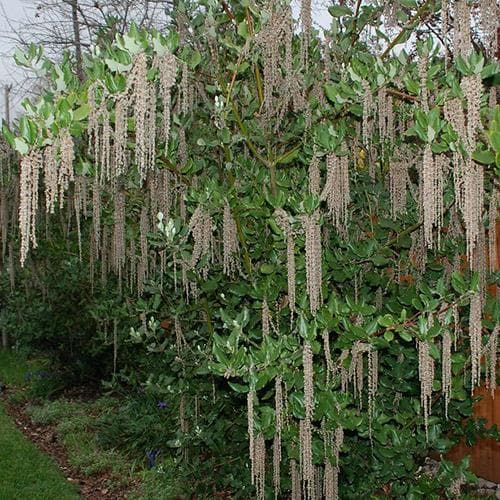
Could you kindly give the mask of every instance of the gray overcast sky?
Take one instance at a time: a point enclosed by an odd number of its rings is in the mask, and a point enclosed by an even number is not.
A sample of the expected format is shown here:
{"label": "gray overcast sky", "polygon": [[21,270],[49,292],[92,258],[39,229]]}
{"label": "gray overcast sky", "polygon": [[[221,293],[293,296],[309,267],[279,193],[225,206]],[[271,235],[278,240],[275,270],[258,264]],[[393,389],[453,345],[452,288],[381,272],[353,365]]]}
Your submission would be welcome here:
{"label": "gray overcast sky", "polygon": [[[22,74],[17,68],[13,60],[14,44],[9,42],[6,38],[11,31],[8,23],[8,19],[15,22],[25,18],[26,4],[21,0],[0,0],[0,34],[2,35],[0,38],[0,85],[7,84],[13,84],[13,89],[12,104],[17,105],[22,98],[22,91],[20,88],[20,82],[22,78]],[[4,111],[3,92],[0,101],[0,116],[4,118]]]}

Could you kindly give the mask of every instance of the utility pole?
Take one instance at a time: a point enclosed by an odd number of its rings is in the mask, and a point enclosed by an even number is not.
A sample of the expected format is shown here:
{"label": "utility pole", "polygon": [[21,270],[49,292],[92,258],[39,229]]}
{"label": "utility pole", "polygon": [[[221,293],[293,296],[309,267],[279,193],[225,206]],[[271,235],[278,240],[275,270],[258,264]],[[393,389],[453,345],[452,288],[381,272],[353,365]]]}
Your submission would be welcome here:
{"label": "utility pole", "polygon": [[4,87],[4,95],[5,117],[5,121],[8,127],[9,126],[11,122],[10,117],[10,94],[12,89],[12,85],[10,84],[5,84]]}

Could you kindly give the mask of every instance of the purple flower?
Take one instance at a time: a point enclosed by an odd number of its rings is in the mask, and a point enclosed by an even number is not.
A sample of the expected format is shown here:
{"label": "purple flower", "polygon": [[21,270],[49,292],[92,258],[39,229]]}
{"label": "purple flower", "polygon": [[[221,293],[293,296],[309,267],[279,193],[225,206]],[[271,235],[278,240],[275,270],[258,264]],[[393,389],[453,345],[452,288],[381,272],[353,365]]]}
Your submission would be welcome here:
{"label": "purple flower", "polygon": [[154,466],[155,468],[155,462],[158,456],[159,452],[158,448],[153,450],[148,450],[146,451],[146,455],[148,459],[149,463],[149,467],[151,470]]}
{"label": "purple flower", "polygon": [[167,408],[168,404],[164,401],[158,401],[157,406],[159,409],[163,410]]}

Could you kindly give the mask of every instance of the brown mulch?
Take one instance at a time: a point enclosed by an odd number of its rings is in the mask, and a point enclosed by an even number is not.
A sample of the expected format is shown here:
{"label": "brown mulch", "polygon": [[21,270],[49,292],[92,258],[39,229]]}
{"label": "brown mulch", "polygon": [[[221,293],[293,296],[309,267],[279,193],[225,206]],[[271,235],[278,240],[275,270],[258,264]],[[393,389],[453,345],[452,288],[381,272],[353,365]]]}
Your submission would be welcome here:
{"label": "brown mulch", "polygon": [[81,497],[90,500],[123,500],[128,498],[127,494],[138,485],[133,483],[124,488],[110,488],[111,480],[110,474],[105,472],[89,476],[84,474],[69,463],[67,452],[59,440],[54,426],[36,424],[26,412],[26,404],[13,404],[8,400],[9,390],[0,393],[0,401],[2,401],[7,414],[11,417],[20,431],[42,451],[52,457],[56,462],[68,481],[78,486]]}

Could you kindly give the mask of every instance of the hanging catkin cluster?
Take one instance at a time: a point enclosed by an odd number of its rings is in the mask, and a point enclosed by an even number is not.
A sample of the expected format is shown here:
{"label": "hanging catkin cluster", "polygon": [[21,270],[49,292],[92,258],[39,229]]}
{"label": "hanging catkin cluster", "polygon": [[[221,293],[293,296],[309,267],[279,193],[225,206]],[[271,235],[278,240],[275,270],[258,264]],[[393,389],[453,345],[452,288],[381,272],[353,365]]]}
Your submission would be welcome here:
{"label": "hanging catkin cluster", "polygon": [[190,264],[191,269],[195,267],[201,259],[206,258],[207,261],[201,271],[203,276],[206,278],[208,271],[208,266],[213,257],[213,250],[214,246],[213,237],[213,221],[209,212],[205,210],[202,206],[198,206],[195,210],[190,220],[189,227],[189,234],[191,234],[193,238],[193,249]]}
{"label": "hanging catkin cluster", "polygon": [[[417,340],[418,346],[418,368],[421,391],[421,404],[423,412],[426,437],[428,440],[428,422],[432,404],[432,389],[434,377],[434,360],[430,354],[430,349],[428,341],[423,341]],[[432,322],[431,316],[428,322]]]}
{"label": "hanging catkin cluster", "polygon": [[136,134],[135,140],[136,148],[136,160],[140,176],[141,184],[146,178],[148,171],[154,168],[155,152],[156,122],[156,90],[153,84],[148,80],[148,63],[146,53],[140,52],[134,58],[133,67],[128,82],[129,87],[132,89],[131,100],[133,104],[133,112]]}
{"label": "hanging catkin cluster", "polygon": [[311,214],[302,216],[302,223],[305,235],[306,265],[306,273],[307,291],[309,299],[311,313],[315,315],[321,304],[322,298],[322,260],[321,237],[321,228],[319,222],[319,210]]}
{"label": "hanging catkin cluster", "polygon": [[311,36],[312,24],[312,17],[311,0],[301,0],[300,18],[301,24],[302,33],[301,42],[301,60],[303,68],[307,71],[308,63],[308,56],[310,40]]}
{"label": "hanging catkin cluster", "polygon": [[44,188],[45,186],[45,204],[47,213],[54,213],[59,191],[58,178],[58,165],[57,156],[58,144],[57,140],[54,140],[53,144],[49,145],[44,149],[43,154]]}
{"label": "hanging catkin cluster", "polygon": [[498,347],[498,338],[500,331],[500,326],[497,324],[491,334],[487,344],[485,347],[486,367],[486,385],[489,389],[493,398],[495,397],[496,388],[497,386],[496,382],[496,378]]}
{"label": "hanging catkin cluster", "polygon": [[342,427],[338,427],[333,431],[323,430],[323,435],[325,462],[323,486],[323,493],[325,500],[338,500],[339,496],[338,492],[339,460],[340,451],[344,440],[344,432]]}
{"label": "hanging catkin cluster", "polygon": [[391,206],[391,214],[393,218],[406,212],[407,187],[409,183],[408,170],[408,165],[406,159],[401,157],[399,154],[391,159],[389,173],[389,183]]}
{"label": "hanging catkin cluster", "polygon": [[480,292],[475,292],[470,301],[469,326],[469,332],[471,355],[471,386],[472,390],[480,383],[482,346],[482,301]]}
{"label": "hanging catkin cluster", "polygon": [[474,250],[478,241],[481,231],[483,230],[482,217],[484,198],[484,174],[483,167],[479,164],[470,159],[466,162],[463,177],[463,207],[462,212],[465,225],[465,232],[467,248],[467,255],[469,264],[473,264]]}
{"label": "hanging catkin cluster", "polygon": [[419,59],[418,64],[418,73],[420,81],[420,101],[422,108],[425,112],[429,112],[429,95],[427,86],[428,72],[428,67],[429,61],[427,56],[424,56]]}
{"label": "hanging catkin cluster", "polygon": [[262,305],[261,316],[262,330],[262,334],[263,338],[269,335],[270,331],[270,324],[271,320],[270,316],[270,312],[268,304],[267,299],[264,299]]}
{"label": "hanging catkin cluster", "polygon": [[254,429],[255,423],[254,404],[254,400],[256,396],[255,391],[251,390],[247,395],[247,429],[249,444],[249,454],[251,465],[251,477],[252,485],[255,485],[256,466],[255,461],[255,438]]}
{"label": "hanging catkin cluster", "polygon": [[[292,67],[291,40],[293,32],[291,10],[290,6],[282,6],[270,1],[268,7],[271,11],[269,20],[262,28],[257,37],[257,42],[261,50],[263,66],[264,87],[263,91],[264,97],[263,107],[265,124],[269,124],[270,120],[279,114],[281,101],[278,96],[284,88],[289,87],[288,82],[283,80],[282,70],[286,72],[285,77],[291,77]],[[283,48],[285,51],[285,58],[281,57],[280,53]],[[290,96],[284,96],[287,102]]]}
{"label": "hanging catkin cluster", "polygon": [[273,444],[273,484],[276,498],[278,497],[281,487],[281,476],[280,467],[282,456],[282,440],[283,418],[283,389],[281,376],[277,376],[275,380],[275,432]]}
{"label": "hanging catkin cluster", "polygon": [[499,8],[497,0],[479,0],[480,10],[480,17],[484,40],[484,44],[490,57],[493,57],[495,50],[495,42],[497,38],[497,28],[499,16]]}
{"label": "hanging catkin cluster", "polygon": [[265,439],[262,433],[259,433],[255,440],[254,451],[254,472],[255,474],[254,483],[256,491],[256,498],[259,500],[265,500],[265,483],[266,461],[266,450]]}
{"label": "hanging catkin cluster", "polygon": [[480,74],[474,74],[469,76],[463,76],[460,84],[462,92],[466,100],[467,108],[467,143],[465,144],[469,156],[475,150],[476,144],[477,131],[482,129],[480,114],[482,87],[482,79]]}
{"label": "hanging catkin cluster", "polygon": [[239,249],[239,244],[237,232],[237,227],[228,202],[226,201],[224,205],[223,220],[223,272],[228,276],[232,276],[240,269],[238,257]]}
{"label": "hanging catkin cluster", "polygon": [[389,95],[384,87],[381,87],[378,91],[377,96],[378,118],[379,135],[382,142],[386,139],[393,140],[395,131],[394,128],[394,121],[393,98]]}
{"label": "hanging catkin cluster", "polygon": [[471,24],[470,7],[467,0],[456,0],[454,3],[454,27],[453,48],[453,52],[455,57],[461,56],[465,58],[469,55],[472,49],[471,32]]}
{"label": "hanging catkin cluster", "polygon": [[314,396],[313,353],[310,343],[305,341],[303,348],[303,367],[304,389],[304,397],[305,419],[300,421],[300,445],[302,461],[302,477],[304,498],[310,499],[314,498],[314,470],[312,450],[312,423],[314,415]]}
{"label": "hanging catkin cluster", "polygon": [[116,98],[115,105],[115,121],[114,144],[114,175],[117,177],[125,173],[128,164],[127,151],[128,123],[128,110],[129,102],[127,94],[121,94]]}
{"label": "hanging catkin cluster", "polygon": [[497,236],[496,223],[498,211],[498,204],[500,200],[500,195],[499,191],[494,188],[493,194],[491,194],[488,212],[489,225],[488,230],[488,240],[489,268],[490,272],[495,272],[497,268],[497,261],[498,257],[497,252]]}
{"label": "hanging catkin cluster", "polygon": [[313,151],[313,155],[310,161],[309,166],[308,172],[309,188],[309,193],[320,196],[320,188],[321,178],[319,166],[319,158]]}
{"label": "hanging catkin cluster", "polygon": [[443,221],[443,213],[444,209],[443,202],[443,197],[444,169],[447,160],[445,155],[433,155],[430,145],[427,144],[424,151],[422,174],[422,189],[423,219],[425,244],[429,248],[434,248],[434,229],[436,230],[437,238],[437,246],[439,249],[441,229]]}
{"label": "hanging catkin cluster", "polygon": [[371,89],[369,83],[364,79],[361,84],[364,92],[363,97],[363,107],[362,130],[363,143],[366,147],[370,144],[372,133],[373,133],[371,116],[374,106],[373,98]]}
{"label": "hanging catkin cluster", "polygon": [[452,381],[451,360],[451,351],[452,343],[450,334],[448,330],[446,330],[443,336],[442,343],[442,359],[441,388],[445,406],[445,418],[448,418],[448,410],[449,402],[451,398]]}
{"label": "hanging catkin cluster", "polygon": [[20,165],[20,179],[19,216],[19,227],[21,239],[20,250],[20,258],[21,266],[24,265],[30,245],[37,248],[36,229],[36,219],[38,204],[38,193],[39,175],[43,165],[42,154],[38,151],[32,151],[22,158]]}
{"label": "hanging catkin cluster", "polygon": [[375,397],[377,392],[378,386],[378,351],[371,346],[369,346],[368,351],[368,404],[369,426],[369,432],[371,438],[372,430],[372,424],[375,408]]}
{"label": "hanging catkin cluster", "polygon": [[101,111],[102,122],[101,131],[100,153],[100,157],[98,160],[100,163],[100,181],[102,185],[113,178],[112,171],[112,130],[110,120],[110,113],[104,100],[104,104]]}
{"label": "hanging catkin cluster", "polygon": [[292,459],[290,461],[291,492],[291,500],[302,500],[301,489],[301,479],[299,466],[297,464],[296,460]]}
{"label": "hanging catkin cluster", "polygon": [[187,342],[182,331],[181,323],[178,317],[179,316],[175,316],[174,321],[174,330],[176,338],[176,347],[179,357],[187,344]]}
{"label": "hanging catkin cluster", "polygon": [[278,225],[285,235],[287,246],[287,277],[288,301],[292,320],[295,310],[296,277],[295,268],[295,246],[294,233],[289,219],[289,215],[282,209],[277,209],[274,215]]}
{"label": "hanging catkin cluster", "polygon": [[112,266],[115,272],[121,276],[121,272],[126,260],[125,219],[125,194],[123,190],[118,190],[115,195],[114,200],[114,219],[112,247]]}
{"label": "hanging catkin cluster", "polygon": [[326,161],[327,165],[327,177],[324,189],[321,195],[321,200],[326,200],[328,208],[333,224],[342,235],[347,235],[348,207],[350,200],[348,157],[346,156],[339,157],[334,154],[329,154]]}
{"label": "hanging catkin cluster", "polygon": [[159,89],[163,107],[162,124],[162,138],[165,144],[165,152],[168,152],[168,144],[170,132],[171,120],[171,92],[176,80],[177,68],[176,58],[169,52],[167,52],[163,55],[158,55],[155,59],[155,67],[158,68],[159,76]]}
{"label": "hanging catkin cluster", "polygon": [[359,341],[355,341],[351,349],[351,363],[349,369],[349,379],[353,386],[354,395],[358,400],[360,408],[362,407],[362,394],[364,382],[364,377],[363,354],[371,348],[366,344]]}

